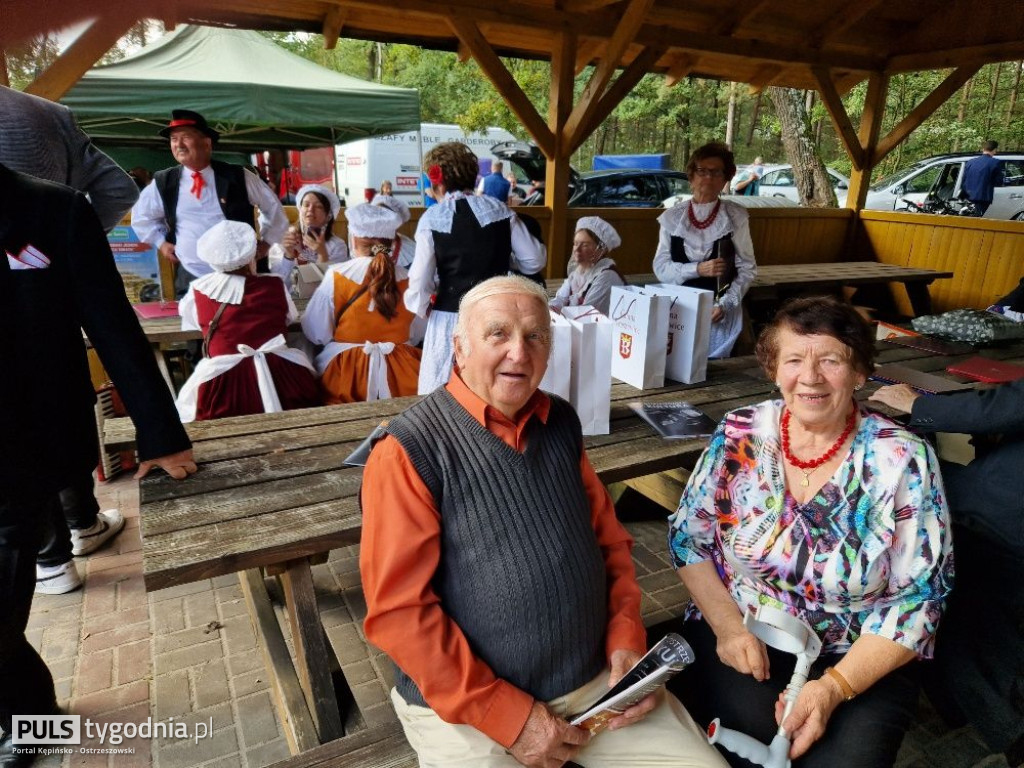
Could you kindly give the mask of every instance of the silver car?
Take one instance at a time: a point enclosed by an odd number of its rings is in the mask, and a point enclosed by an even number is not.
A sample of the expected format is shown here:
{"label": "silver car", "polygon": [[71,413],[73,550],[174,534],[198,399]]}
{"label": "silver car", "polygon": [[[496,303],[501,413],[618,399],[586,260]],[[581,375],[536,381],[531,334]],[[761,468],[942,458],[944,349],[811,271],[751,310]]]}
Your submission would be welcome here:
{"label": "silver car", "polygon": [[[906,211],[909,203],[920,206],[929,194],[941,200],[958,199],[961,193],[963,169],[967,161],[977,156],[977,153],[957,153],[927,158],[887,176],[872,186],[868,193],[864,209]],[[995,188],[993,202],[983,218],[1009,220],[1024,220],[1024,154],[1016,153],[996,154],[1002,165],[1003,175],[1003,185]]]}
{"label": "silver car", "polygon": [[[763,174],[759,184],[759,195],[763,197],[781,197],[799,203],[800,198],[797,190],[791,164],[783,165],[765,165]],[[849,187],[849,178],[831,168],[826,168],[837,197],[844,197]]]}

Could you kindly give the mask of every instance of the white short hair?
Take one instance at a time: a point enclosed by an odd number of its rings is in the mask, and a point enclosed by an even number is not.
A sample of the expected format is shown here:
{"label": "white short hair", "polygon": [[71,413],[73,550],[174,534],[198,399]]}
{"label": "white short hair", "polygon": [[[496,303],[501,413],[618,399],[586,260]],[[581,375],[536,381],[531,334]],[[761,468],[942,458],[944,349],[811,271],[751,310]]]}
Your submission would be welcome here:
{"label": "white short hair", "polygon": [[503,275],[490,278],[476,285],[465,294],[460,301],[457,321],[453,336],[459,339],[464,339],[467,333],[466,318],[473,306],[485,298],[498,295],[511,294],[525,295],[535,298],[546,309],[544,314],[550,324],[550,315],[547,311],[549,299],[546,289],[539,284],[529,279],[519,275]]}

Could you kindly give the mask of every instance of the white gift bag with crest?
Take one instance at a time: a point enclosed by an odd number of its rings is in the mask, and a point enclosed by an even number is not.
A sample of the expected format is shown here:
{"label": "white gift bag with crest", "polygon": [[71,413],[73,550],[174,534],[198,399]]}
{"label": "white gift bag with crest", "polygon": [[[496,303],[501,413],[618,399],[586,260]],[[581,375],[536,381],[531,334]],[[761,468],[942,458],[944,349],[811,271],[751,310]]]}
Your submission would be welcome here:
{"label": "white gift bag with crest", "polygon": [[572,329],[568,321],[560,315],[551,311],[551,343],[547,368],[544,376],[539,385],[541,390],[558,396],[566,400],[570,400],[572,340]]}
{"label": "white gift bag with crest", "polygon": [[700,382],[706,380],[711,328],[711,318],[714,301],[713,292],[689,287],[667,284],[654,284],[644,287],[649,293],[670,296],[672,300],[669,312],[669,324],[666,363],[666,377],[675,381],[688,384]]}
{"label": "white gift bag with crest", "polygon": [[672,300],[669,296],[652,294],[645,289],[634,286],[616,286],[611,289],[609,317],[614,324],[612,344],[612,376],[638,389],[658,388],[664,386],[668,334],[669,311]]}
{"label": "white gift bag with crest", "polygon": [[611,340],[613,333],[613,324],[607,317],[591,306],[583,305],[563,308],[562,313],[572,328],[572,375],[570,401],[580,418],[583,435],[609,434],[610,429],[611,362],[612,358]]}

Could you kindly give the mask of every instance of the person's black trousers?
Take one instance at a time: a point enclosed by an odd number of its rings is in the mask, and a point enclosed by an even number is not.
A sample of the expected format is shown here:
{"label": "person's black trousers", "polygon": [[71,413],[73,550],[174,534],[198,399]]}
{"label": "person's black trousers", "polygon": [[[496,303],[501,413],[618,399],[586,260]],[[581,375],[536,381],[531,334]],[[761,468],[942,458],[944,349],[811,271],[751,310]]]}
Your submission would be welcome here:
{"label": "person's black trousers", "polygon": [[0,488],[0,618],[0,728],[9,733],[13,714],[53,714],[56,710],[55,692],[52,677],[44,662],[25,637],[34,592],[37,554],[43,537],[53,515],[63,515],[57,495],[12,494]]}
{"label": "person's black trousers", "polygon": [[99,507],[94,491],[94,480],[91,472],[84,472],[69,486],[60,492],[59,503],[56,507],[49,505],[50,524],[45,531],[37,559],[38,564],[45,567],[53,567],[68,562],[72,559],[72,545],[70,528],[81,529],[89,528],[96,523]]}
{"label": "person's black trousers", "polygon": [[[717,657],[715,634],[704,621],[689,621],[674,628],[693,646],[696,662],[670,681],[668,687],[684,704],[697,723],[704,728],[717,716],[723,726],[737,730],[768,744],[776,734],[775,703],[789,681],[797,658],[769,647],[770,679],[762,683],[723,664]],[[894,763],[905,732],[916,712],[920,687],[919,665],[913,662],[890,674],[851,701],[842,703],[832,714],[823,737],[801,758],[793,762],[794,768],[890,768]],[[809,680],[819,678],[827,666],[834,666],[841,656],[820,656],[811,669]],[[751,768],[755,765],[717,746],[733,768]]]}

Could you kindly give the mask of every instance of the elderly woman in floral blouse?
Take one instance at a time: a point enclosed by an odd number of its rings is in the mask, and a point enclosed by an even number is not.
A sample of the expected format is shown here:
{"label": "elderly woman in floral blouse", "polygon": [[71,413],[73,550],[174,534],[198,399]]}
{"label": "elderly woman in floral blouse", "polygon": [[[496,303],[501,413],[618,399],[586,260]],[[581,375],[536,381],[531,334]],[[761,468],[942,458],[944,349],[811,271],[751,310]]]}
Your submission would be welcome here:
{"label": "elderly woman in floral blouse", "polygon": [[698,662],[682,676],[682,696],[698,722],[718,716],[723,724],[769,742],[782,712],[777,699],[793,671],[794,657],[765,647],[742,623],[744,612],[766,603],[807,621],[822,641],[822,652],[783,726],[792,741],[790,756],[797,767],[879,768],[891,766],[916,706],[919,680],[916,659],[931,657],[935,633],[953,577],[949,516],[935,454],[925,441],[884,416],[862,409],[853,397],[873,368],[874,334],[852,308],[831,298],[810,298],[787,303],[758,340],[759,362],[781,391],[781,398],[727,413],[691,477],[670,526],[669,543],[673,562],[693,599],[686,630]]}

